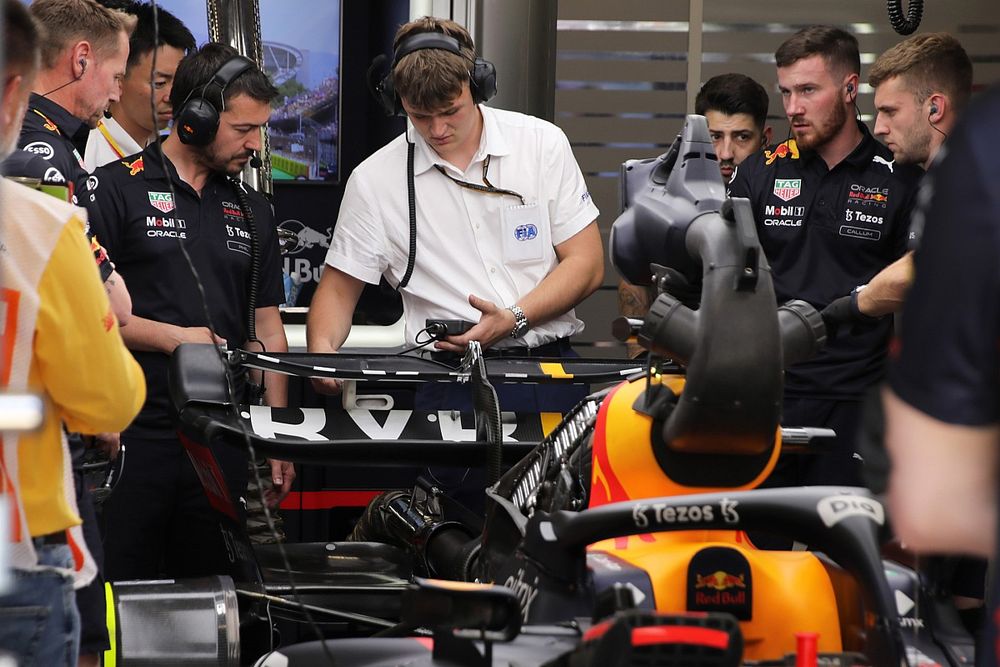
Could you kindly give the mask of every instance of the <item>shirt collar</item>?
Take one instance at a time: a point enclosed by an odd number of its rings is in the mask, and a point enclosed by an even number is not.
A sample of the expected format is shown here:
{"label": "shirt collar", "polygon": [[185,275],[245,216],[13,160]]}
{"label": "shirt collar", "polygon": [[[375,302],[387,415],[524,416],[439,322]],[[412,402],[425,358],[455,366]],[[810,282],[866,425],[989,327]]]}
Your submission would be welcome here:
{"label": "shirt collar", "polygon": [[877,150],[878,144],[865,124],[860,121],[856,121],[862,134],[862,140],[848,156],[843,160],[854,166],[863,167],[872,162]]}
{"label": "shirt collar", "polygon": [[61,134],[72,142],[74,146],[81,154],[85,153],[87,140],[89,137],[90,127],[63,107],[51,100],[36,93],[31,93],[29,101],[29,109],[40,112],[50,121],[55,124]]}
{"label": "shirt collar", "polygon": [[[488,156],[499,157],[510,153],[510,143],[504,135],[496,118],[495,111],[481,104],[477,105],[483,116],[483,130],[479,146],[470,164],[481,162]],[[436,153],[424,140],[414,128],[411,122],[407,120],[406,138],[415,144],[414,167],[414,174],[418,175],[430,169],[436,165],[442,165],[447,169],[450,165]]]}

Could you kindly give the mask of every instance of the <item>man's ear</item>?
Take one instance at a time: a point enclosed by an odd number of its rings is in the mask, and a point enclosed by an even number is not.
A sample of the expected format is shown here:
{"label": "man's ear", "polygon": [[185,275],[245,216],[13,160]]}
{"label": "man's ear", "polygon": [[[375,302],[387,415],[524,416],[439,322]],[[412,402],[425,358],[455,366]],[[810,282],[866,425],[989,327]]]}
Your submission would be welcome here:
{"label": "man's ear", "polygon": [[93,54],[93,49],[91,43],[86,40],[81,40],[73,45],[72,50],[71,64],[73,77],[79,79],[85,74],[88,62]]}
{"label": "man's ear", "polygon": [[932,123],[936,123],[941,121],[947,111],[950,111],[949,99],[944,95],[940,93],[933,93],[928,98],[928,121]]}
{"label": "man's ear", "polygon": [[762,135],[762,144],[760,147],[761,149],[765,148],[771,144],[772,140],[772,135],[773,131],[771,126],[767,125],[763,130]]}
{"label": "man's ear", "polygon": [[852,73],[847,76],[844,83],[847,99],[847,103],[852,104],[856,102],[859,91],[859,77],[857,73]]}

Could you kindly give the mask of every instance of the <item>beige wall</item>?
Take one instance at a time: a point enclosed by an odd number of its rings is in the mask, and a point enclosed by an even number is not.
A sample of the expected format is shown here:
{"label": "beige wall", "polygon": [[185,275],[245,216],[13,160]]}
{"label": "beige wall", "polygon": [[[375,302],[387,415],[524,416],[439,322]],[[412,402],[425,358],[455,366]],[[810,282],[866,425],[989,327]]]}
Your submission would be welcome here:
{"label": "beige wall", "polygon": [[[818,23],[836,24],[858,36],[862,54],[862,82],[867,79],[867,69],[880,52],[903,39],[891,29],[882,0],[839,0],[833,3],[816,0],[559,0],[555,105],[557,123],[566,131],[601,214],[600,225],[605,241],[618,212],[618,167],[625,159],[654,156],[663,152],[675,136],[701,82],[723,72],[738,71],[758,79],[772,95],[770,113],[777,137],[785,137],[787,128],[775,86],[773,51],[784,39],[802,27]],[[926,0],[920,32],[948,31],[961,41],[974,61],[976,85],[983,87],[1000,79],[1000,7],[995,0]],[[617,314],[617,274],[608,263],[604,286],[577,309],[588,328],[580,337],[583,354],[601,356],[621,355],[623,349],[610,337],[610,322]],[[871,90],[862,84],[858,102],[864,118],[870,124],[873,112]],[[692,35],[688,17],[702,15],[703,20]],[[688,87],[688,68],[700,73],[700,80]],[[691,52],[690,44],[702,47]]]}

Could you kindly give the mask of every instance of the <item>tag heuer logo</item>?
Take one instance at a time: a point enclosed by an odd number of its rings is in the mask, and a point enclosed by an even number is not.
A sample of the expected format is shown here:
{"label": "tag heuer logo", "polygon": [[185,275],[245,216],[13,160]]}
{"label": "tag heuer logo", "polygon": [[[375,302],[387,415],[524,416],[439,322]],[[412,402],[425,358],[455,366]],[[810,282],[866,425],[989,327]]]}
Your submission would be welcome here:
{"label": "tag heuer logo", "polygon": [[172,194],[168,192],[148,192],[149,201],[152,206],[164,213],[172,211],[175,207]]}
{"label": "tag heuer logo", "polygon": [[773,194],[782,200],[786,202],[797,197],[801,194],[801,179],[776,179],[774,183]]}

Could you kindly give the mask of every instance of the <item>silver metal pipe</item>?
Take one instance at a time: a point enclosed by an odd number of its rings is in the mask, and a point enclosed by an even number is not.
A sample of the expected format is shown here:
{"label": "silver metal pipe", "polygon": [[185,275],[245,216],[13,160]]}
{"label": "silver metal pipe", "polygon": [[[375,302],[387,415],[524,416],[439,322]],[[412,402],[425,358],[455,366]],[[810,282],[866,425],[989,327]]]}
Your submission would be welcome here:
{"label": "silver metal pipe", "polygon": [[[263,70],[263,48],[261,36],[259,0],[207,0],[209,36],[212,41],[228,44],[234,48],[241,54],[253,61]],[[249,163],[243,168],[242,177],[244,181],[258,191],[269,195],[273,194],[273,185],[271,176],[270,148],[268,131],[266,126],[261,129],[261,155],[262,167],[252,168]]]}

